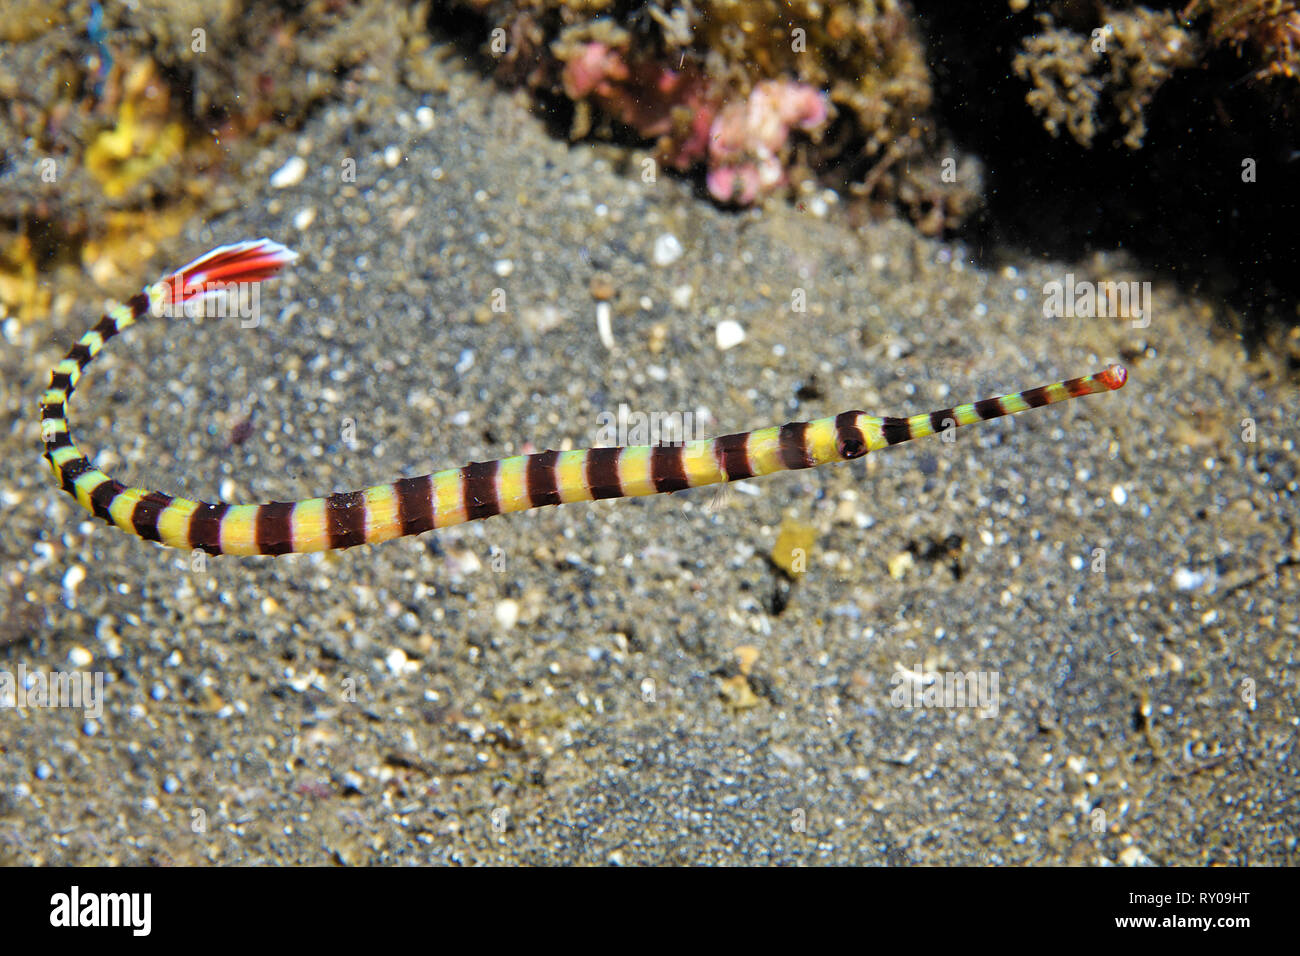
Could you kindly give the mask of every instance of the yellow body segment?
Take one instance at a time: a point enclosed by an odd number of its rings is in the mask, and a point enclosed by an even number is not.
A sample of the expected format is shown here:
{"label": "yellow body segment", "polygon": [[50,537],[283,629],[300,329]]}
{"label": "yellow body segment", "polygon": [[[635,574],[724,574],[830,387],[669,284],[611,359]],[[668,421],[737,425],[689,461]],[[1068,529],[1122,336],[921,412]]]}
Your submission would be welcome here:
{"label": "yellow body segment", "polygon": [[296,502],[292,516],[291,523],[294,550],[301,552],[315,552],[329,548],[329,539],[327,531],[325,499],[321,496]]}
{"label": "yellow body segment", "polygon": [[756,475],[766,475],[785,470],[785,466],[781,458],[779,446],[779,426],[773,426],[751,432],[748,443],[748,458],[752,469]]}
{"label": "yellow body segment", "polygon": [[813,461],[816,465],[826,464],[843,460],[837,451],[835,423],[833,418],[822,418],[809,423],[806,435],[807,444]]}
{"label": "yellow body segment", "polygon": [[450,469],[436,473],[432,477],[434,487],[435,515],[435,527],[444,527],[460,523],[466,520],[462,491],[462,485],[459,470]]}
{"label": "yellow body segment", "polygon": [[501,461],[498,476],[498,497],[501,513],[510,513],[525,510],[531,507],[531,503],[527,488],[526,473],[528,458],[524,456],[515,456]]}
{"label": "yellow body segment", "polygon": [[594,500],[586,480],[586,452],[581,450],[571,450],[559,453],[557,461],[557,488],[562,503]]}
{"label": "yellow body segment", "polygon": [[109,508],[110,516],[115,524],[124,531],[134,533],[134,527],[132,521],[133,512],[136,504],[149,493],[148,489],[132,487],[125,490],[115,497]]}
{"label": "yellow body segment", "polygon": [[190,548],[189,534],[190,522],[192,516],[199,506],[198,502],[186,499],[178,498],[172,501],[160,512],[157,523],[160,540],[165,546],[177,548]]}
{"label": "yellow body segment", "polygon": [[109,480],[105,473],[97,469],[91,469],[78,477],[74,483],[74,495],[79,504],[88,511],[93,511],[93,507],[89,493],[104,481]]}
{"label": "yellow body segment", "polygon": [[402,532],[399,524],[397,497],[391,484],[368,487],[363,491],[363,499],[366,510],[366,528],[365,537],[366,543],[377,543],[401,536]]}
{"label": "yellow body segment", "polygon": [[222,520],[220,527],[220,545],[223,553],[244,555],[261,553],[256,538],[256,521],[259,505],[231,505]]}
{"label": "yellow body segment", "polygon": [[650,464],[652,450],[650,446],[633,446],[624,448],[619,461],[619,477],[624,496],[642,496],[655,493]]}
{"label": "yellow body segment", "polygon": [[691,487],[698,487],[721,482],[725,478],[714,453],[714,442],[710,440],[698,440],[686,443],[683,453],[683,463],[686,477]]}

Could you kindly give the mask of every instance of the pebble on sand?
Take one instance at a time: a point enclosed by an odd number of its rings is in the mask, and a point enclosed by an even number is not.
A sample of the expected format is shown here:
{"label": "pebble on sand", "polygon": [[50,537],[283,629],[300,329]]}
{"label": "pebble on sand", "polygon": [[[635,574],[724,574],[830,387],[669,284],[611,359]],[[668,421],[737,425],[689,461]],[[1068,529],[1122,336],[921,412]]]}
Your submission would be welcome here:
{"label": "pebble on sand", "polygon": [[720,350],[725,351],[743,342],[747,336],[743,326],[735,320],[728,319],[719,322],[715,330],[717,346]]}
{"label": "pebble on sand", "polygon": [[663,266],[669,265],[681,258],[684,251],[680,242],[672,233],[665,233],[655,239],[653,251],[653,260],[656,265]]}
{"label": "pebble on sand", "polygon": [[307,170],[307,163],[302,157],[293,156],[270,177],[270,185],[274,188],[280,189],[295,186],[301,183],[305,177]]}
{"label": "pebble on sand", "polygon": [[499,626],[504,630],[512,630],[518,622],[520,614],[520,607],[518,602],[512,599],[505,599],[498,602],[494,609],[494,616]]}
{"label": "pebble on sand", "polygon": [[72,565],[65,573],[62,579],[63,597],[63,603],[70,608],[76,608],[76,590],[85,579],[86,575],[84,568],[79,565]]}
{"label": "pebble on sand", "polygon": [[613,336],[611,319],[612,311],[609,301],[601,301],[596,303],[596,325],[599,339],[607,350],[613,350],[615,346],[615,341]]}

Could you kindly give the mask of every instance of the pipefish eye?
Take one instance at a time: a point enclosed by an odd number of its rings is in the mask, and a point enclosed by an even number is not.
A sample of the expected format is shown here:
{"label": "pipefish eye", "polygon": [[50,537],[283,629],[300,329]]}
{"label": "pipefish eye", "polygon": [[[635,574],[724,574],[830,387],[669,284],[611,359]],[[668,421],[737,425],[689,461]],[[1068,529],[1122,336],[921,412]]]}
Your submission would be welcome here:
{"label": "pipefish eye", "polygon": [[843,438],[838,441],[837,446],[837,451],[842,458],[848,460],[859,458],[866,454],[867,449],[865,444],[862,440],[855,438]]}

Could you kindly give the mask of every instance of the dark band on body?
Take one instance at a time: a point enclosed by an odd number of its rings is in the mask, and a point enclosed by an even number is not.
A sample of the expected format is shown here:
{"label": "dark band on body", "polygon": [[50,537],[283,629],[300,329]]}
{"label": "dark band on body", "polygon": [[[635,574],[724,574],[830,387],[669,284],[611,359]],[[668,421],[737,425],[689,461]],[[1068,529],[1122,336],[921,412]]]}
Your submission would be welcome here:
{"label": "dark band on body", "polygon": [[329,495],[325,500],[326,530],[331,548],[346,548],[365,543],[366,510],[364,496],[360,490]]}
{"label": "dark band on body", "polygon": [[157,542],[161,541],[158,526],[159,513],[173,501],[172,496],[156,491],[150,491],[137,502],[132,512],[131,521],[134,530],[141,538]]}
{"label": "dark band on body", "polygon": [[293,552],[292,516],[295,502],[277,502],[264,503],[258,507],[255,520],[254,537],[256,545],[261,553],[277,555]]}
{"label": "dark band on body", "polygon": [[664,493],[679,491],[690,487],[686,474],[684,458],[686,449],[684,445],[663,445],[652,447],[650,455],[650,470],[652,482],[657,492]]}
{"label": "dark band on body", "polygon": [[778,437],[779,454],[785,467],[789,469],[801,469],[810,467],[814,464],[807,445],[807,431],[809,426],[807,422],[792,422],[780,426]]}
{"label": "dark band on body", "polygon": [[530,455],[526,466],[526,485],[532,507],[561,504],[561,498],[558,491],[558,451],[549,450],[542,453]]}
{"label": "dark band on body", "polygon": [[620,497],[623,493],[618,467],[622,449],[617,447],[591,448],[586,452],[585,473],[587,485],[593,498],[597,500]]}
{"label": "dark band on body", "polygon": [[906,418],[886,417],[881,420],[881,428],[882,436],[889,445],[894,445],[907,441],[912,437],[910,424]]}
{"label": "dark band on body", "polygon": [[214,503],[200,502],[190,517],[189,534],[190,546],[216,556],[222,553],[220,529],[222,520],[230,506],[226,502]]}
{"label": "dark band on body", "polygon": [[745,479],[753,476],[754,472],[749,462],[748,449],[748,433],[741,433],[722,436],[715,440],[715,456],[726,480],[731,481]]}
{"label": "dark band on body", "polygon": [[432,493],[432,479],[429,474],[417,477],[401,478],[393,483],[397,504],[397,515],[398,523],[404,535],[419,534],[434,528],[434,511]]}
{"label": "dark band on body", "polygon": [[463,503],[468,521],[493,516],[500,513],[496,480],[498,471],[499,462],[494,460],[485,462],[472,462],[460,469],[463,494]]}

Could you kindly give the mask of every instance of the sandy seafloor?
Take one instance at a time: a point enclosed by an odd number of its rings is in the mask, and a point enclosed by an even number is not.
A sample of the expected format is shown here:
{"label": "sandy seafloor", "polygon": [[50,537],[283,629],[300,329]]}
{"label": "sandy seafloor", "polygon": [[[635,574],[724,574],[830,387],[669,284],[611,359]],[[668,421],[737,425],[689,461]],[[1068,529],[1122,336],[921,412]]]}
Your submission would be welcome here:
{"label": "sandy seafloor", "polygon": [[[1295,390],[1217,328],[1209,305],[1157,280],[1154,322],[1041,318],[1043,284],[1087,264],[1011,262],[978,269],[967,248],[922,239],[900,222],[851,228],[782,202],[743,215],[718,210],[674,177],[643,183],[637,158],[554,139],[524,103],[467,74],[444,97],[368,87],[359,101],[328,108],[248,170],[243,208],[185,231],[137,277],[140,283],[217,243],[269,234],[304,256],[285,278],[262,288],[263,324],[155,322],[111,343],[70,405],[75,436],[117,478],[207,500],[295,499],[541,448],[591,445],[601,410],[700,410],[708,435],[859,409],[904,415],[1088,372],[1126,356],[1128,388],[883,452],[863,462],[756,480],[716,504],[713,490],[545,509],[337,554],[214,560],[206,567],[92,521],[54,486],[39,455],[36,403],[50,368],[104,307],[104,299],[66,300],[47,325],[7,325],[3,358],[2,668],[103,670],[108,686],[101,720],[72,709],[0,710],[0,862],[12,864],[831,863],[1294,863],[1296,856],[1297,631]],[[899,669],[998,673],[999,713],[891,707],[891,678]],[[786,517],[817,528],[808,571],[773,615],[777,578],[766,558]],[[590,280],[604,270],[616,283],[612,353],[598,339]],[[297,149],[310,167],[300,185],[274,190],[268,179]],[[714,329],[726,317],[744,325],[747,341],[720,352]],[[673,264],[654,263],[655,239],[671,232],[684,249]],[[958,555],[904,561],[958,535]],[[742,646],[758,649],[749,679],[734,680]],[[252,437],[230,448],[230,430],[253,410]],[[790,313],[792,288],[807,290],[808,313]],[[357,160],[357,184],[339,182],[346,158]],[[491,311],[493,289],[505,289],[508,312]],[[1244,418],[1255,419],[1258,442],[1242,441]],[[421,104],[435,111],[431,130],[414,118]],[[344,420],[355,422],[354,447],[339,440]],[[814,377],[819,397],[795,398]]]}

